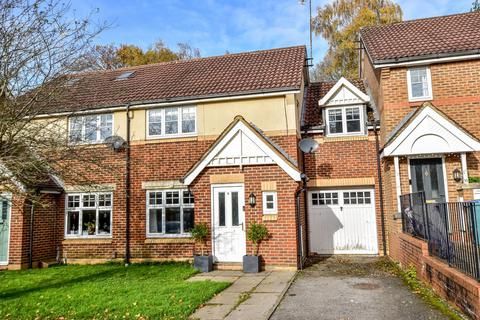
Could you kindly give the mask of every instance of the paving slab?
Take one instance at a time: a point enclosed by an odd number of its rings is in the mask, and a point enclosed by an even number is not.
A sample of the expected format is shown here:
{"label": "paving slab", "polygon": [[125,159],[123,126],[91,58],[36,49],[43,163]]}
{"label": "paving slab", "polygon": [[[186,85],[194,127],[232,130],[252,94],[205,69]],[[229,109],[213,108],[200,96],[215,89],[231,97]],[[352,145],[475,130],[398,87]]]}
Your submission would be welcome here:
{"label": "paving slab", "polygon": [[[219,281],[231,280],[232,285],[214,297],[192,315],[189,319],[211,320],[224,319],[267,320],[280,301],[295,274],[294,272],[274,271],[270,271],[252,274],[247,274],[237,271],[230,271],[223,270],[205,274],[193,276],[190,281],[200,281],[204,280]],[[244,294],[248,294],[247,299],[239,303]]]}
{"label": "paving slab", "polygon": [[224,318],[235,306],[236,305],[231,305],[221,304],[215,305],[211,304],[213,305],[207,305],[199,309],[190,317],[191,319],[214,320],[219,320],[224,319]]}
{"label": "paving slab", "polygon": [[267,304],[251,305],[241,304],[224,319],[229,320],[267,320],[270,313],[271,306]]}

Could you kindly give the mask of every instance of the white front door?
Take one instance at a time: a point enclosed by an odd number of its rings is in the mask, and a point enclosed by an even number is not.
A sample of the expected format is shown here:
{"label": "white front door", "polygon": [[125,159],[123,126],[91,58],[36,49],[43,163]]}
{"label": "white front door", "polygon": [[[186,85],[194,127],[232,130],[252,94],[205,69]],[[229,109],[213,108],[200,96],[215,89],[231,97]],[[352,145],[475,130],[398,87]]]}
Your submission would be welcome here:
{"label": "white front door", "polygon": [[308,199],[309,203],[308,207],[309,229],[310,251],[319,254],[378,254],[378,248],[376,220],[374,194],[374,189],[339,189],[335,190],[317,190],[308,192]]}
{"label": "white front door", "polygon": [[222,186],[212,186],[213,201],[212,206],[213,210],[212,214],[213,236],[213,254],[216,261],[223,262],[241,262],[243,257],[246,253],[246,240],[244,227],[245,223],[244,206],[244,189],[243,185],[236,185]]}

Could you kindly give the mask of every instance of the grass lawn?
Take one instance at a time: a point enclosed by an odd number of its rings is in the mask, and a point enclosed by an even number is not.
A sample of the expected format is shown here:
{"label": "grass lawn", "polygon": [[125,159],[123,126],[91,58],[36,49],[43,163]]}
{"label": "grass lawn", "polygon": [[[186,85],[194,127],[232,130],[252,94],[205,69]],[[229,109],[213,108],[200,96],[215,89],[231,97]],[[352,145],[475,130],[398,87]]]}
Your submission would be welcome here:
{"label": "grass lawn", "polygon": [[196,282],[186,282],[186,280],[196,272],[188,263],[166,263],[133,264],[128,267],[118,264],[87,265],[83,266],[78,265],[60,266],[47,269],[41,269],[14,271],[0,271],[0,319],[140,319],[185,319],[200,305],[208,300],[215,294],[226,288],[230,284],[206,281]]}

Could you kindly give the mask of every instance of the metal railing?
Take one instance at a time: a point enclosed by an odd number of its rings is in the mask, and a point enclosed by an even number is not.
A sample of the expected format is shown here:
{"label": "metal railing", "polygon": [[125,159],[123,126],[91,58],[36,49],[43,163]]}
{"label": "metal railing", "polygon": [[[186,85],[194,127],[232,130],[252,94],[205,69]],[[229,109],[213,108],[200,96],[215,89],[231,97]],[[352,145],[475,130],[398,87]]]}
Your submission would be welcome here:
{"label": "metal railing", "polygon": [[480,281],[479,245],[480,239],[480,203],[468,202],[426,203],[423,192],[419,193],[414,193],[401,196],[402,220],[403,232],[407,233],[415,237],[427,240],[428,244],[429,254],[446,262],[450,266],[455,268],[473,277]]}

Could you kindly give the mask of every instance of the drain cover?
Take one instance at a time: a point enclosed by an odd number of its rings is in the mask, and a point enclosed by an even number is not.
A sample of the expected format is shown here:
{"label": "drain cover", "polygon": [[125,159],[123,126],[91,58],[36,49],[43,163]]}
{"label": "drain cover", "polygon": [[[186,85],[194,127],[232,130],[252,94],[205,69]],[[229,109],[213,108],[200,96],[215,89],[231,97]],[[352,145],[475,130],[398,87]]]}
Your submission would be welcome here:
{"label": "drain cover", "polygon": [[380,286],[378,284],[372,283],[360,283],[352,285],[353,288],[358,289],[367,290],[371,290],[378,289]]}

